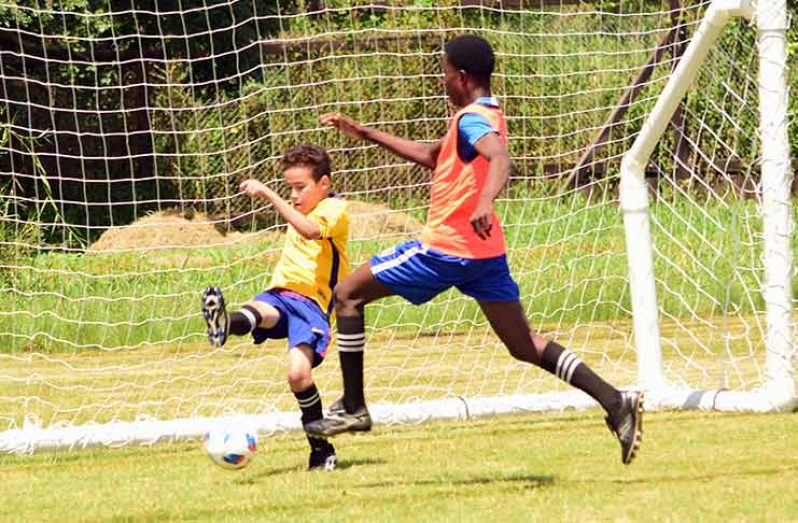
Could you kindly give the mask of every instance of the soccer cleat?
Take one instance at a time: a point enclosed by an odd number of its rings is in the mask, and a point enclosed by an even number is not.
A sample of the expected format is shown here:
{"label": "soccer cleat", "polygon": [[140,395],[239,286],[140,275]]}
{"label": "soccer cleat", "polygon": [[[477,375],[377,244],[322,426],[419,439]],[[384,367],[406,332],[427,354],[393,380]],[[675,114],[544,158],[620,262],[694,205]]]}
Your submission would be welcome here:
{"label": "soccer cleat", "polygon": [[322,419],[312,422],[305,425],[305,430],[309,435],[320,437],[331,437],[344,432],[365,432],[371,430],[372,422],[369,412],[365,406],[361,407],[353,413],[349,413],[344,410],[331,410],[336,406],[337,402],[333,404],[327,416]]}
{"label": "soccer cleat", "polygon": [[209,339],[211,346],[223,346],[227,340],[229,324],[222,291],[219,287],[209,287],[203,293],[201,306],[204,318],[207,325]]}
{"label": "soccer cleat", "polygon": [[308,471],[312,471],[316,470],[328,472],[335,470],[337,466],[337,458],[333,447],[331,444],[328,448],[317,450],[312,450],[309,457]]}
{"label": "soccer cleat", "polygon": [[621,445],[621,456],[623,464],[630,464],[635,457],[642,439],[642,422],[644,393],[640,391],[621,392],[621,404],[615,411],[606,416],[605,420],[610,430],[617,438]]}
{"label": "soccer cleat", "polygon": [[342,395],[333,403],[332,403],[328,409],[328,415],[337,415],[345,412],[344,399]]}

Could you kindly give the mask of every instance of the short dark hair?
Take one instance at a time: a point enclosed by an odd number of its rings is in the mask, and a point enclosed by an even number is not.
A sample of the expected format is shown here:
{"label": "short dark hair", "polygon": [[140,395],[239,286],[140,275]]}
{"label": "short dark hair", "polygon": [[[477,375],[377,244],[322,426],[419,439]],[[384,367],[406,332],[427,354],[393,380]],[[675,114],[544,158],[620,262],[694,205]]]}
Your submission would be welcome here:
{"label": "short dark hair", "polygon": [[445,44],[444,51],[449,62],[455,67],[483,80],[489,80],[493,72],[495,64],[495,56],[492,47],[488,41],[478,36],[469,34],[457,36]]}
{"label": "short dark hair", "polygon": [[304,166],[312,168],[312,175],[315,181],[319,181],[325,175],[331,178],[331,163],[330,158],[326,150],[321,147],[307,143],[302,143],[291,147],[284,152],[282,159],[282,164],[285,169],[296,166]]}

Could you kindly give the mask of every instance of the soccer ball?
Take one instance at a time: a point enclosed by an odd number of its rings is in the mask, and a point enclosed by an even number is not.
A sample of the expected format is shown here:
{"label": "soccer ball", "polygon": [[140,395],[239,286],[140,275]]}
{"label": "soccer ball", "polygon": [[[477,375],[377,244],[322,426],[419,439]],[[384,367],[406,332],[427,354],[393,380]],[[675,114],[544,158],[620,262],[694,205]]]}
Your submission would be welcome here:
{"label": "soccer ball", "polygon": [[224,427],[214,428],[206,433],[204,441],[206,451],[211,460],[222,468],[234,470],[246,467],[254,458],[257,448],[257,436],[254,431],[235,425],[229,425]]}

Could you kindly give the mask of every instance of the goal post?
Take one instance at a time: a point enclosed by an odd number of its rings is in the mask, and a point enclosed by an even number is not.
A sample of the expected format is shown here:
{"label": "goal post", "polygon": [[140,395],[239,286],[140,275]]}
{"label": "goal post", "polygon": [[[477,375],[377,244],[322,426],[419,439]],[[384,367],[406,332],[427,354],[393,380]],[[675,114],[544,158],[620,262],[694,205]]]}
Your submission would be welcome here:
{"label": "goal post", "polygon": [[[796,407],[796,391],[793,365],[794,351],[794,309],[792,295],[794,271],[791,241],[794,227],[792,216],[792,177],[787,128],[786,32],[787,28],[786,3],[782,0],[759,0],[755,5],[749,0],[713,0],[705,16],[635,141],[621,162],[620,201],[624,216],[634,323],[639,385],[649,391],[649,404],[656,407],[693,408],[730,411],[788,411]],[[649,213],[649,190],[644,173],[655,146],[664,133],[675,111],[728,21],[735,17],[755,18],[758,39],[759,65],[758,82],[761,153],[761,210],[763,217],[764,252],[763,257],[765,277],[763,287],[766,315],[765,383],[758,390],[742,392],[718,389],[704,391],[672,388],[664,377],[663,370]]]}

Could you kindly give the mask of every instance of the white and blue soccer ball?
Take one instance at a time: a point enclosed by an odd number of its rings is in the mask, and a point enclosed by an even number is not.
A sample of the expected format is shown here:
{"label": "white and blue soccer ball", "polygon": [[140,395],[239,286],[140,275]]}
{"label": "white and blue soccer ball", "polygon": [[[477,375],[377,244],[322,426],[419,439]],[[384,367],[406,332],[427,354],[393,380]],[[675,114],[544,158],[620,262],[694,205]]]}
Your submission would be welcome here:
{"label": "white and blue soccer ball", "polygon": [[257,451],[257,435],[255,431],[237,425],[231,424],[210,429],[205,435],[204,443],[207,454],[213,462],[223,468],[233,470],[245,468],[253,460]]}

